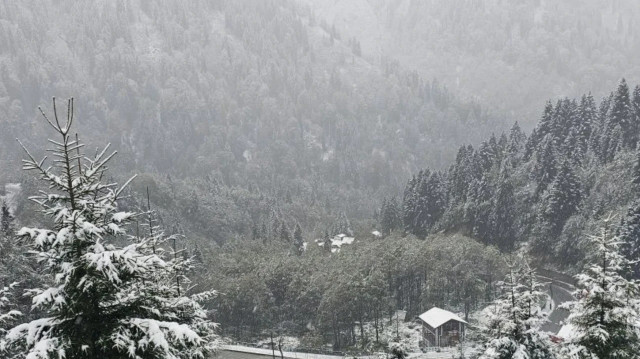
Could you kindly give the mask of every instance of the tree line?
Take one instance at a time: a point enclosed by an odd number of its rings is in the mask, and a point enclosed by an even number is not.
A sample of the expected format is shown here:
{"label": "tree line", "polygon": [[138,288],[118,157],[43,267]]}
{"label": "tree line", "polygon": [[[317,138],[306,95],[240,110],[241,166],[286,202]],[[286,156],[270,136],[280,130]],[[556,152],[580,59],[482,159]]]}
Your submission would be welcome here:
{"label": "tree line", "polygon": [[439,231],[464,233],[508,252],[524,245],[535,256],[569,266],[579,265],[585,258],[587,244],[582,241],[584,234],[595,229],[608,210],[621,214],[629,250],[635,253],[639,237],[628,234],[637,232],[637,190],[640,183],[640,165],[637,147],[640,133],[640,86],[631,91],[623,78],[616,90],[597,104],[589,93],[578,99],[561,99],[554,104],[548,101],[538,124],[528,136],[515,123],[510,132],[491,137],[476,148],[470,145],[460,147],[454,163],[446,170],[422,170],[411,178],[406,185],[401,204],[395,204],[393,200],[384,200],[379,218],[385,233],[397,230],[423,237]]}

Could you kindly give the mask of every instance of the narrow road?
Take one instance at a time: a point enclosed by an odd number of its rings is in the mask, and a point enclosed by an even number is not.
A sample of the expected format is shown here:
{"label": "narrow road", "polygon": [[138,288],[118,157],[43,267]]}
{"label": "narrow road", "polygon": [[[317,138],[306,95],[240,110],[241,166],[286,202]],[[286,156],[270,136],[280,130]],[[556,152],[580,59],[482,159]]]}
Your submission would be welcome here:
{"label": "narrow road", "polygon": [[541,328],[544,330],[552,333],[557,334],[562,326],[564,321],[569,316],[569,311],[558,307],[562,304],[574,300],[574,299],[571,293],[573,289],[571,285],[563,282],[555,282],[551,279],[544,277],[540,278],[546,282],[550,282],[546,286],[548,292],[555,304],[554,310],[550,314],[548,318],[550,320]]}

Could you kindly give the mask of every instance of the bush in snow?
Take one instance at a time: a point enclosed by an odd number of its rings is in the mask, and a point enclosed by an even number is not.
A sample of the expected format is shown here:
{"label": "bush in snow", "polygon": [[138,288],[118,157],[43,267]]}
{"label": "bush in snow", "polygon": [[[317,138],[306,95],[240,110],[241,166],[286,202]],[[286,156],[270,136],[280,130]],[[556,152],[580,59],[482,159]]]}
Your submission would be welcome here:
{"label": "bush in snow", "polygon": [[407,351],[404,345],[400,342],[390,342],[388,346],[389,353],[392,355],[392,358],[399,359],[403,359],[407,357],[408,355]]}
{"label": "bush in snow", "polygon": [[26,357],[35,359],[56,358],[203,358],[216,346],[215,324],[210,322],[200,302],[212,298],[213,291],[188,297],[181,276],[190,266],[189,261],[171,252],[165,242],[167,238],[158,232],[143,238],[126,235],[125,227],[136,217],[135,213],[118,211],[118,202],[125,187],[131,180],[121,187],[101,181],[106,177],[107,164],[116,153],[107,153],[109,145],[90,159],[82,155],[83,145],[69,135],[73,119],[73,100],[69,100],[66,121],[60,123],[54,101],[54,119],[45,118],[60,137],[59,142],[51,140],[54,166],[45,166],[46,157],[39,162],[27,151],[28,159],[23,161],[23,169],[37,172],[42,180],[48,183],[52,191],[29,198],[42,207],[44,214],[53,223],[50,228],[22,228],[17,235],[31,243],[32,250],[47,272],[52,274],[53,285],[47,288],[35,288],[28,291],[33,297],[33,309],[45,316],[10,329],[5,337],[8,348],[24,348]]}

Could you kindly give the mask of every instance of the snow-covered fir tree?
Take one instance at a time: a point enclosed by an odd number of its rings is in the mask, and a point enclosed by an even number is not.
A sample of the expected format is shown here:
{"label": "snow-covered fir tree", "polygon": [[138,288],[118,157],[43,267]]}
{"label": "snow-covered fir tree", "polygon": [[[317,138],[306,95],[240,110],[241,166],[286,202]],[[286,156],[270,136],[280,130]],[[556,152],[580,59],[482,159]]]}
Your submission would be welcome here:
{"label": "snow-covered fir tree", "polygon": [[624,278],[623,274],[630,262],[619,251],[620,239],[612,233],[610,228],[611,218],[607,218],[600,234],[592,237],[594,252],[591,264],[586,271],[577,276],[577,288],[574,294],[578,299],[565,305],[571,312],[566,322],[573,327],[573,333],[567,340],[562,352],[566,357],[576,359],[615,358],[626,359],[637,358],[640,351],[640,340],[638,325],[640,318],[638,308],[639,292],[640,288],[637,282]]}
{"label": "snow-covered fir tree", "polygon": [[608,128],[615,128],[619,126],[622,133],[622,145],[625,147],[635,147],[634,139],[637,136],[633,130],[635,126],[633,126],[632,121],[631,105],[629,92],[629,88],[624,78],[622,79],[614,96],[613,95],[608,121]]}
{"label": "snow-covered fir tree", "polygon": [[509,265],[509,272],[504,282],[501,282],[501,295],[487,308],[488,318],[486,325],[482,330],[481,337],[484,342],[482,352],[478,354],[478,359],[551,359],[555,358],[554,348],[547,333],[542,331],[541,326],[548,320],[541,307],[544,303],[546,296],[542,289],[542,285],[537,279],[535,272],[522,255],[518,255],[517,260]]}
{"label": "snow-covered fir tree", "polygon": [[54,119],[43,116],[59,136],[59,140],[50,140],[54,161],[52,166],[45,165],[46,158],[38,160],[26,150],[28,159],[23,161],[25,171],[36,171],[52,190],[29,198],[40,205],[52,226],[43,228],[24,227],[17,233],[23,240],[30,241],[31,247],[47,273],[51,274],[50,287],[28,289],[33,298],[33,308],[41,317],[10,329],[5,338],[9,349],[23,348],[26,358],[96,358],[202,358],[216,348],[215,324],[209,321],[206,311],[200,303],[213,297],[215,293],[209,292],[188,296],[183,277],[191,263],[170,249],[163,234],[157,231],[143,238],[127,235],[126,226],[136,217],[136,213],[119,211],[118,203],[128,182],[122,187],[101,181],[106,177],[107,165],[116,153],[109,153],[109,145],[90,158],[83,156],[84,146],[70,135],[73,121],[73,100],[69,100],[66,118],[61,122],[54,101]]}
{"label": "snow-covered fir tree", "polygon": [[541,219],[547,223],[554,234],[558,234],[562,229],[567,219],[577,211],[581,198],[581,191],[579,178],[574,173],[569,162],[565,161],[561,166],[557,175],[543,199],[543,206],[541,215]]}
{"label": "snow-covered fir tree", "polygon": [[511,249],[515,241],[515,231],[516,205],[515,201],[514,188],[509,177],[509,173],[506,166],[503,166],[498,186],[494,200],[490,217],[490,222],[492,230],[494,234],[493,239],[495,244],[502,249]]}
{"label": "snow-covered fir tree", "polygon": [[380,227],[383,234],[388,235],[394,230],[400,227],[401,217],[397,202],[395,197],[392,197],[390,200],[384,199],[380,211]]}

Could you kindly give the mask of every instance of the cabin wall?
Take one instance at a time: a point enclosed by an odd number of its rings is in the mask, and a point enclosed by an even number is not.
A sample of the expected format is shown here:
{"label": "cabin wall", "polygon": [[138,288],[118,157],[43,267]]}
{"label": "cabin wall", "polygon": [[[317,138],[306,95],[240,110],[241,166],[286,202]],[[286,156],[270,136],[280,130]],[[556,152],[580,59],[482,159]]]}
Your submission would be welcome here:
{"label": "cabin wall", "polygon": [[443,347],[454,346],[464,339],[465,331],[465,324],[454,320],[450,320],[439,327],[433,328],[423,321],[423,331],[422,329],[424,345],[430,347]]}

